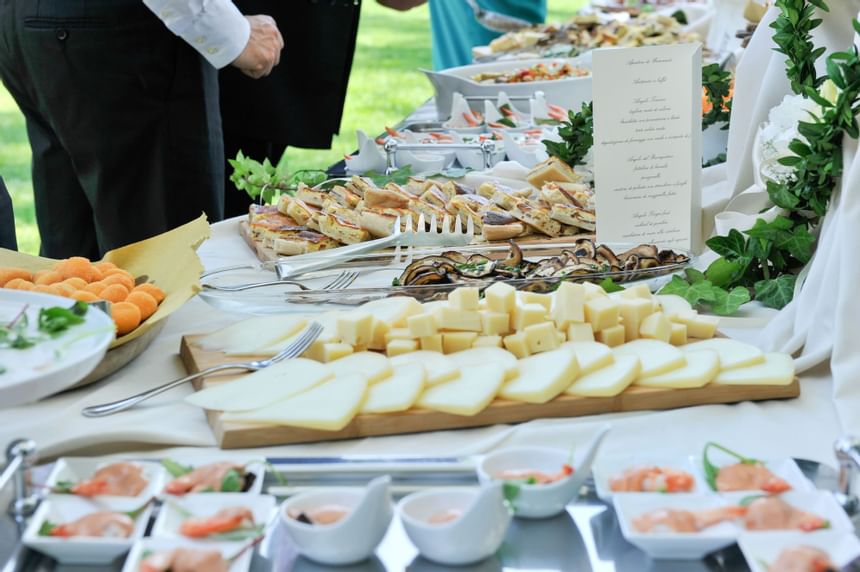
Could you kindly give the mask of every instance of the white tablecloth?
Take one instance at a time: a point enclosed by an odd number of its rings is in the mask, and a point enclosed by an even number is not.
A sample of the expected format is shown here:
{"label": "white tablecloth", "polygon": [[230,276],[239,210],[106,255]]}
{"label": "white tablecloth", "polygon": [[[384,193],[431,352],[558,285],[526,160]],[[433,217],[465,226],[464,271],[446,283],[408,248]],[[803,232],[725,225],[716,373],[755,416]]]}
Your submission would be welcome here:
{"label": "white tablecloth", "polygon": [[[191,391],[190,386],[168,392],[131,411],[104,418],[86,419],[78,412],[85,406],[121,398],[185,374],[177,353],[182,335],[210,331],[241,318],[212,308],[200,299],[194,299],[168,319],[167,326],[153,344],[134,362],[99,383],[26,406],[0,410],[0,446],[19,436],[35,439],[44,458],[75,454],[125,454],[180,455],[179,451],[165,449],[184,447],[183,455],[195,457],[223,456],[239,460],[275,455],[388,454],[473,454],[512,444],[539,444],[567,449],[590,438],[598,425],[610,420],[614,427],[604,444],[604,454],[620,455],[635,452],[652,452],[664,455],[698,453],[707,440],[715,440],[758,457],[797,456],[835,465],[831,444],[844,430],[834,405],[831,375],[824,367],[803,374],[801,397],[794,400],[695,407],[674,411],[629,413],[567,419],[538,420],[515,426],[506,426],[238,451],[220,451],[201,410],[183,403],[182,397]],[[199,251],[208,269],[252,261],[249,249],[237,234],[237,220],[214,224],[212,237]],[[731,329],[731,336],[753,341],[759,331],[754,329]]]}

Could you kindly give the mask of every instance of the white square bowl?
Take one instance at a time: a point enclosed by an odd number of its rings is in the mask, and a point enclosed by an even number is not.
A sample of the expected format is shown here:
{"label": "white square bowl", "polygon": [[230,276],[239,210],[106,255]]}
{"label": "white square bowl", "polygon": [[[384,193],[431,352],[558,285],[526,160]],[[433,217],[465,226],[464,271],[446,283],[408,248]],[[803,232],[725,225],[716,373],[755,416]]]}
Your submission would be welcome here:
{"label": "white square bowl", "polygon": [[[254,480],[248,490],[235,493],[187,493],[190,494],[261,494],[266,471],[266,464],[261,461],[247,461],[244,465],[247,473],[254,475]],[[181,464],[186,464],[194,468],[211,463],[200,463],[194,464],[177,461]],[[186,495],[170,495],[164,491],[164,486],[162,489],[167,498],[177,498]],[[175,479],[169,474],[167,474],[165,485]]]}
{"label": "white square bowl", "polygon": [[701,475],[701,471],[694,466],[692,458],[687,456],[663,457],[658,457],[642,455],[630,455],[631,456],[605,458],[598,460],[595,464],[593,472],[596,490],[599,497],[605,502],[610,503],[614,494],[638,494],[636,493],[617,493],[612,491],[609,484],[611,479],[622,474],[626,469],[654,466],[682,470],[692,475],[695,481],[693,489],[689,494],[704,494],[711,491]]}
{"label": "white square bowl", "polygon": [[[122,572],[139,572],[141,561],[152,552],[164,551],[182,547],[206,550],[218,549],[227,560],[244,548],[236,543],[201,543],[179,538],[143,538],[134,543],[122,569]],[[229,568],[229,572],[245,572],[249,570],[254,550],[248,549],[241,556],[232,562]]]}
{"label": "white square bowl", "polygon": [[[160,463],[151,461],[132,462],[142,467],[144,477],[148,482],[146,486],[137,496],[131,497],[108,495],[98,495],[94,497],[98,503],[111,509],[124,512],[133,510],[142,505],[145,501],[158,495],[163,489],[167,475]],[[101,467],[122,461],[118,459],[96,458],[70,458],[57,459],[45,485],[52,488],[62,481],[68,481],[76,483],[89,479]]]}
{"label": "white square bowl", "polygon": [[614,495],[613,502],[622,533],[626,540],[656,559],[691,560],[701,559],[708,554],[734,544],[739,529],[733,522],[723,522],[696,533],[642,533],[635,530],[632,525],[632,520],[640,515],[657,510],[664,509],[689,510],[693,511],[717,508],[727,506],[728,502],[716,495],[688,494],[659,494],[634,493]]}
{"label": "white square bowl", "polygon": [[743,533],[739,536],[738,544],[746,560],[751,572],[768,572],[767,567],[774,562],[782,551],[789,548],[801,546],[808,546],[817,548],[827,553],[835,564],[840,567],[846,566],[851,561],[860,556],[860,540],[853,533],[837,531],[823,531],[812,533],[792,532],[765,532],[753,534]]}
{"label": "white square bowl", "polygon": [[195,517],[207,517],[213,515],[222,509],[230,507],[246,507],[253,513],[255,525],[267,526],[274,516],[276,503],[274,497],[266,495],[238,494],[233,493],[202,493],[198,494],[189,494],[182,497],[167,497],[157,517],[151,533],[151,537],[187,539],[202,543],[211,544],[235,543],[242,544],[247,541],[232,541],[214,540],[203,538],[194,539],[183,536],[180,531],[181,524],[189,517],[182,513],[190,513]]}
{"label": "white square bowl", "polygon": [[[792,487],[791,491],[804,492],[814,491],[814,485],[807,479],[794,461],[788,457],[783,459],[767,460],[762,460],[765,467],[767,467],[772,473],[788,482]],[[701,456],[691,456],[691,462],[696,469],[706,489],[710,491],[710,487],[705,479],[703,461]],[[734,461],[724,462],[722,454],[717,458],[720,462],[714,462],[716,455],[712,454],[709,459],[718,467],[734,464]],[[754,494],[764,492],[757,490],[749,491],[732,491],[731,494],[739,493]]]}
{"label": "white square bowl", "polygon": [[108,564],[128,551],[137,538],[143,537],[152,511],[152,505],[148,506],[135,520],[135,528],[129,538],[103,538],[81,537],[63,538],[38,535],[39,530],[46,521],[58,524],[70,522],[93,512],[105,510],[105,507],[86,499],[75,496],[57,495],[43,501],[32,518],[23,536],[23,543],[30,548],[51,556],[62,563],[77,564]]}
{"label": "white square bowl", "polygon": [[[854,532],[854,527],[850,519],[832,493],[827,491],[815,491],[811,492],[788,492],[778,495],[787,503],[797,508],[816,515],[828,520],[830,524],[829,528],[823,530],[804,533],[809,535],[829,531]],[[734,504],[739,503],[743,497],[749,493],[731,493],[721,495],[728,502]],[[739,530],[749,535],[764,534],[777,531],[749,531],[745,529],[743,522],[739,520],[738,524]],[[785,532],[796,532],[794,531],[781,531]]]}

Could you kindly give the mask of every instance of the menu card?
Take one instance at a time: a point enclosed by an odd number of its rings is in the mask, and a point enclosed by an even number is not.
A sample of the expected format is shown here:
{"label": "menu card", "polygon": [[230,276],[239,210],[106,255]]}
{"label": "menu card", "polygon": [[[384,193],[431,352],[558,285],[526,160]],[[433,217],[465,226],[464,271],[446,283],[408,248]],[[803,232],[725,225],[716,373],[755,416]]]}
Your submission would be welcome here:
{"label": "menu card", "polygon": [[652,243],[664,248],[680,248],[698,251],[701,246],[701,48],[698,43],[665,46],[596,50],[593,54],[593,101],[595,185],[598,241],[612,243]]}

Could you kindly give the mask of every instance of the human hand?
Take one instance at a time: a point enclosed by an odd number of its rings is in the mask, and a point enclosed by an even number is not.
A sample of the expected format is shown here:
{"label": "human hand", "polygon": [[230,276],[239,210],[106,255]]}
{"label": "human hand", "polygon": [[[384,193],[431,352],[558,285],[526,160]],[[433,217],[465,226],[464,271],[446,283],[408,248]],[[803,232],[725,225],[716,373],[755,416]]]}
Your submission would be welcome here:
{"label": "human hand", "polygon": [[250,37],[244,49],[232,64],[244,74],[256,79],[269,75],[272,70],[280,61],[280,53],[284,46],[284,41],[273,18],[266,15],[245,16],[251,26]]}

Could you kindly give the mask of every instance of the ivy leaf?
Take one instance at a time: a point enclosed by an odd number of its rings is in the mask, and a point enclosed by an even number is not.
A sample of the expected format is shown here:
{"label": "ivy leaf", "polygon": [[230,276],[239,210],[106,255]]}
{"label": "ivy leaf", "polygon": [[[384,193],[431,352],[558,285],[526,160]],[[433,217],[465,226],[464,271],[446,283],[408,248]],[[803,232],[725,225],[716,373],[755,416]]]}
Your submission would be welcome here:
{"label": "ivy leaf", "polygon": [[714,313],[721,316],[728,316],[736,313],[741,306],[749,302],[751,298],[748,288],[742,286],[738,286],[727,292],[721,289],[714,289],[715,301],[711,304],[711,308]]}
{"label": "ivy leaf", "polygon": [[702,281],[691,284],[684,297],[692,305],[697,305],[703,302],[711,303],[716,301],[716,296],[714,286],[708,281],[704,280]]}
{"label": "ivy leaf", "polygon": [[784,274],[773,279],[757,281],[754,286],[755,292],[755,299],[767,307],[781,309],[787,305],[793,298],[796,280],[796,276],[792,274]]}
{"label": "ivy leaf", "polygon": [[788,236],[782,237],[776,241],[776,246],[781,249],[787,250],[790,254],[802,264],[806,264],[811,259],[813,251],[813,245],[815,241],[815,237],[811,234],[805,225],[799,225],[793,229],[793,232]]}
{"label": "ivy leaf", "polygon": [[695,284],[706,280],[705,275],[700,271],[696,269],[692,268],[685,269],[685,274],[690,284]]}
{"label": "ivy leaf", "polygon": [[706,243],[712,250],[721,256],[728,258],[740,257],[744,256],[746,248],[746,241],[742,234],[737,229],[730,229],[728,236],[718,236],[708,239]]}
{"label": "ivy leaf", "polygon": [[686,298],[686,294],[690,286],[691,285],[678,275],[674,275],[670,281],[660,289],[659,294],[666,295],[677,295]]}
{"label": "ivy leaf", "polygon": [[721,257],[711,263],[705,273],[705,277],[715,286],[722,288],[737,282],[745,273],[751,261],[751,257],[743,256],[733,260],[729,260]]}
{"label": "ivy leaf", "polygon": [[613,279],[609,277],[607,277],[599,284],[604,291],[608,293],[619,292],[625,290],[625,288],[615,283]]}

